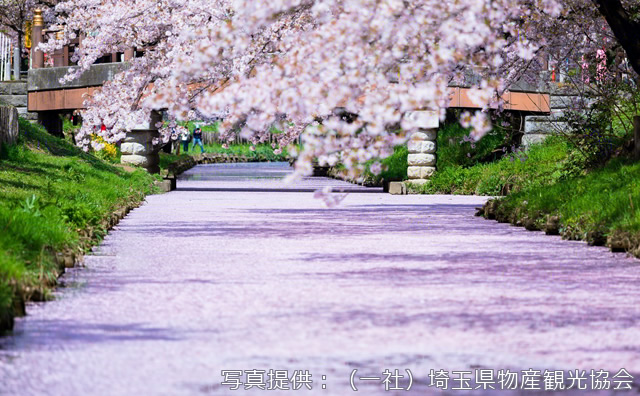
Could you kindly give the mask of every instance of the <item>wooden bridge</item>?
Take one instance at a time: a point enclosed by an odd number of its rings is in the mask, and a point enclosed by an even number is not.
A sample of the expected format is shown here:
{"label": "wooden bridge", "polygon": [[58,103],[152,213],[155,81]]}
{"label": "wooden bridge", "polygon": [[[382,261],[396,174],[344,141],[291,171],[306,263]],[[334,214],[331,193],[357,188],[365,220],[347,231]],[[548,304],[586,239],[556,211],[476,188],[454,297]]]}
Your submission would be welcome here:
{"label": "wooden bridge", "polygon": [[[60,84],[59,80],[74,66],[67,66],[44,68],[31,68],[28,75],[28,111],[38,113],[38,119],[53,133],[59,133],[61,126],[56,124],[60,114],[70,113],[85,108],[84,101],[103,85],[107,81],[126,68],[126,61],[94,65],[78,79],[65,84]],[[522,112],[526,114],[548,114],[550,110],[550,93],[538,92],[524,88],[513,88],[503,94],[504,110]],[[478,109],[484,107],[479,103],[474,103],[469,94],[470,87],[460,86],[451,86],[449,108]]]}

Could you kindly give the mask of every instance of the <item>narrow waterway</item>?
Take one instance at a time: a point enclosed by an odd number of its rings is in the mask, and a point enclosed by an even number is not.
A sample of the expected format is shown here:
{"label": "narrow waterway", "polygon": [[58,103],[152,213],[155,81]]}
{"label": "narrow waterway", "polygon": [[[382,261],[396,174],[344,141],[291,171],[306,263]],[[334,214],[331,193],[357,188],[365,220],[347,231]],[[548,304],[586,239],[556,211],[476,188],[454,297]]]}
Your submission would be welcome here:
{"label": "narrow waterway", "polygon": [[[284,185],[281,180],[290,170],[286,164],[232,164],[197,166],[178,180],[178,191],[149,197],[146,204],[130,213],[84,263],[64,276],[56,301],[29,305],[27,318],[18,319],[14,335],[0,338],[0,395],[209,395],[304,393],[335,395],[353,394],[352,385],[364,395],[437,393],[441,390],[428,386],[430,370],[464,371],[480,369],[507,370],[586,370],[588,390],[590,369],[617,373],[624,367],[640,383],[640,261],[599,248],[473,217],[475,210],[486,198],[457,196],[393,196],[325,178],[308,178],[294,185]],[[298,391],[243,390],[245,384],[262,382],[269,388],[268,370],[287,370],[289,387],[300,386]],[[337,209],[323,209],[312,191],[327,184],[351,192]],[[240,391],[225,385],[222,370],[242,370]],[[385,370],[403,375],[396,390],[385,391]],[[409,386],[407,368],[413,377],[411,392],[401,391]],[[511,393],[535,394],[522,389]]]}

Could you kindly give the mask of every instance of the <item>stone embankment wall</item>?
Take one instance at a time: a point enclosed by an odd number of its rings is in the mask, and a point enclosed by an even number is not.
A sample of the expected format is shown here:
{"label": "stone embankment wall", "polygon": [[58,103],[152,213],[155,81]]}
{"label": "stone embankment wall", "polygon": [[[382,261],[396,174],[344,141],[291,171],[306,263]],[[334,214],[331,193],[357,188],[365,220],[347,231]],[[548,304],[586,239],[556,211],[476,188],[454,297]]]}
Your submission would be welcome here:
{"label": "stone embankment wall", "polygon": [[0,106],[7,105],[16,107],[19,115],[23,118],[30,120],[37,120],[37,113],[29,113],[27,109],[28,102],[27,87],[27,81],[8,81],[6,82],[0,82]]}
{"label": "stone embankment wall", "polygon": [[522,139],[522,145],[526,147],[541,142],[549,136],[553,134],[560,134],[568,131],[568,124],[563,119],[567,110],[571,108],[577,97],[568,95],[557,95],[551,94],[550,99],[550,115],[534,115],[525,117],[524,135]]}
{"label": "stone embankment wall", "polygon": [[18,119],[18,113],[16,108],[12,106],[6,106],[0,105],[0,147],[5,144],[12,144],[16,142],[18,137],[19,130]]}

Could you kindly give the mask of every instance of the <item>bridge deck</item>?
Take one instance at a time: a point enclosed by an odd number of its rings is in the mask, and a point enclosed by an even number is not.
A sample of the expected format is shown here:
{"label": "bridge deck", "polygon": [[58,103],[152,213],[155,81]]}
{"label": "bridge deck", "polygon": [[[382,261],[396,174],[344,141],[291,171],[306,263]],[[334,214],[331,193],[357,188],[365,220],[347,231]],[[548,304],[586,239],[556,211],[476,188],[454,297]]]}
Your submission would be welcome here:
{"label": "bridge deck", "polygon": [[286,184],[283,179],[293,171],[287,162],[262,163],[261,164],[247,163],[200,165],[186,172],[178,178],[178,191],[201,191],[205,192],[218,191],[248,191],[279,192],[313,192],[328,186],[335,192],[366,193],[381,193],[383,188],[375,188],[365,187],[326,177],[308,177],[291,184]]}
{"label": "bridge deck", "polygon": [[[70,67],[60,67],[29,70],[29,91],[28,104],[28,109],[33,112],[50,111],[68,111],[85,108],[84,101],[89,96],[105,82],[128,66],[124,63],[96,64],[79,79],[63,85],[58,82],[67,72]],[[548,93],[542,92],[532,92],[536,87],[529,87],[521,88],[515,85],[512,90],[506,92],[503,96],[505,110],[520,111],[535,113],[550,113],[550,98]],[[482,108],[481,104],[474,103],[468,96],[469,88],[461,86],[451,86],[450,91],[450,99],[449,108]]]}

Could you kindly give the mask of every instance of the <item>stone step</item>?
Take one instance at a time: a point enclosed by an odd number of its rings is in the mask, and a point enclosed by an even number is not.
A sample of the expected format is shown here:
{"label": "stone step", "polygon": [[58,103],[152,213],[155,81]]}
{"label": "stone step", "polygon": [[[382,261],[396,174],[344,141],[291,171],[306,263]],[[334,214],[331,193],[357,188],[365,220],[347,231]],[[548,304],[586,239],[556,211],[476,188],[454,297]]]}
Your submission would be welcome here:
{"label": "stone step", "polygon": [[0,82],[0,95],[27,95],[27,85],[26,81],[9,81],[5,82]]}
{"label": "stone step", "polygon": [[564,122],[563,116],[564,118],[565,112],[561,110],[552,110],[550,115],[534,115],[525,117],[525,122]]}
{"label": "stone step", "polygon": [[550,121],[528,122],[525,121],[525,127],[524,134],[547,134],[562,133],[567,131],[569,127],[566,122]]}
{"label": "stone step", "polygon": [[27,107],[28,101],[28,96],[26,95],[0,95],[0,104],[8,105],[16,107]]}
{"label": "stone step", "polygon": [[[579,98],[578,96],[556,96],[552,95],[550,98],[550,108],[560,110],[575,107]],[[592,105],[596,100],[587,98],[585,100],[587,104]]]}
{"label": "stone step", "polygon": [[408,166],[435,166],[436,162],[436,154],[424,154],[408,154]]}
{"label": "stone step", "polygon": [[574,96],[551,96],[550,99],[550,108],[553,109],[565,109],[571,107],[572,107],[573,101],[577,98]]}
{"label": "stone step", "polygon": [[28,112],[28,111],[27,107],[17,107],[18,112],[20,117],[27,120],[37,120],[39,115],[35,112]]}

